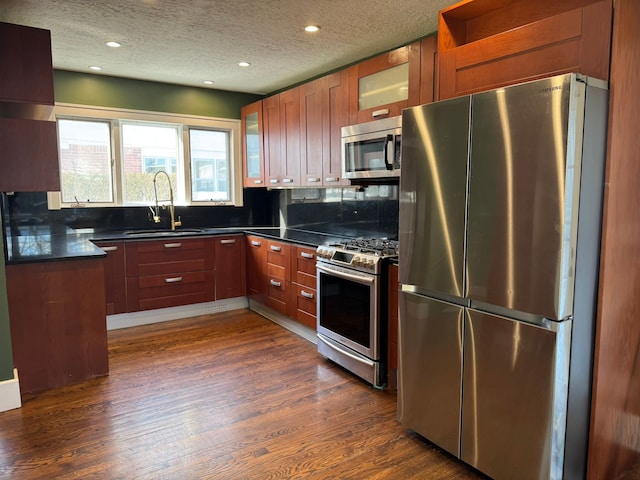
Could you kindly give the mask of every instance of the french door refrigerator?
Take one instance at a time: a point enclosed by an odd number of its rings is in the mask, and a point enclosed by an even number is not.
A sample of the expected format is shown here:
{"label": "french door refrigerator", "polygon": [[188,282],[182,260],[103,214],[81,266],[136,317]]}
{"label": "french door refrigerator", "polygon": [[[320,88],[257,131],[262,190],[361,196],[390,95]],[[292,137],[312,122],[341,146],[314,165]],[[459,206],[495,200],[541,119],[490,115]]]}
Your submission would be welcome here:
{"label": "french door refrigerator", "polygon": [[585,478],[600,235],[608,93],[604,82],[574,74],[567,74],[407,109],[403,112],[399,234],[400,301],[398,418],[403,424],[494,479],[536,479]]}

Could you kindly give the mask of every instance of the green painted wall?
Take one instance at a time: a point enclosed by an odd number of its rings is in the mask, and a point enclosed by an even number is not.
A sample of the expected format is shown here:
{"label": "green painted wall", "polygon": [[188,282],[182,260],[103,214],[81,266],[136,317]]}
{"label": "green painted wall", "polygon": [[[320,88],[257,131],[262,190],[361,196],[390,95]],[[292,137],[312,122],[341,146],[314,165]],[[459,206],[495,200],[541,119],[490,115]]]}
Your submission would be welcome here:
{"label": "green painted wall", "polygon": [[[13,370],[14,366],[13,362],[9,319],[8,304],[6,289],[6,281],[4,259],[4,255],[0,252],[0,381],[13,379]],[[0,246],[4,252],[3,240],[3,236],[0,234]]]}
{"label": "green painted wall", "polygon": [[55,102],[161,112],[223,118],[239,119],[241,107],[263,97],[254,94],[231,92],[206,88],[199,88],[100,75],[58,70],[54,70]]}

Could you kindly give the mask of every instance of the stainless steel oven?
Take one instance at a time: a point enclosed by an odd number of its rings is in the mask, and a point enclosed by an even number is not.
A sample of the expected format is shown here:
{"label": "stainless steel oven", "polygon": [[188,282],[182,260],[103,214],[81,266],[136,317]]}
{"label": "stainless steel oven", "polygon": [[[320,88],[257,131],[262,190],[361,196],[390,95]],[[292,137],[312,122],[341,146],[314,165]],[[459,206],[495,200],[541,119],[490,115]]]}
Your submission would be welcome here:
{"label": "stainless steel oven", "polygon": [[387,260],[397,255],[397,242],[386,240],[359,239],[326,246],[320,246],[317,251],[317,325],[318,351],[324,356],[337,363],[370,383],[377,388],[383,388],[386,383],[386,270]]}

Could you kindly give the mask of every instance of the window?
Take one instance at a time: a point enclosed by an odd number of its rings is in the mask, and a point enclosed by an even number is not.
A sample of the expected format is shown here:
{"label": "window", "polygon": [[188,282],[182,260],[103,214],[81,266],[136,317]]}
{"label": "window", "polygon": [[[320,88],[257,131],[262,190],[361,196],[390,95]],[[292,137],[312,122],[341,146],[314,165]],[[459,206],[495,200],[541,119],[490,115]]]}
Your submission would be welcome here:
{"label": "window", "polygon": [[58,105],[56,109],[60,150],[61,188],[59,199],[60,207],[97,206],[130,206],[151,205],[157,200],[163,202],[169,199],[169,183],[166,176],[156,177],[159,171],[167,173],[170,179],[175,205],[242,205],[242,187],[240,149],[240,121],[232,120],[64,105]]}
{"label": "window", "polygon": [[111,172],[110,123],[102,121],[89,121],[60,119],[58,123],[59,147],[59,156],[61,171],[61,182],[62,202],[69,203],[92,202],[108,203],[113,201],[112,177]]}
{"label": "window", "polygon": [[229,201],[229,186],[228,149],[228,138],[223,132],[208,130],[191,129],[189,132],[190,136],[190,154],[192,167],[191,171],[192,177],[191,182],[192,188],[191,193],[192,201]]}

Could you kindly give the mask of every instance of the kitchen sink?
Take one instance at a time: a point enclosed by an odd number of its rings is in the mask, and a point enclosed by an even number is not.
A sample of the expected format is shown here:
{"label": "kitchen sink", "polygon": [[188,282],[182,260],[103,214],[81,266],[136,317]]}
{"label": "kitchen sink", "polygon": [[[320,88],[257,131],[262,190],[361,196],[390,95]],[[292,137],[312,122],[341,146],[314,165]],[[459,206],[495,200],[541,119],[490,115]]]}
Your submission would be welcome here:
{"label": "kitchen sink", "polygon": [[187,235],[197,233],[201,233],[205,230],[201,229],[181,229],[179,230],[143,230],[125,231],[122,235],[129,236],[176,236]]}

